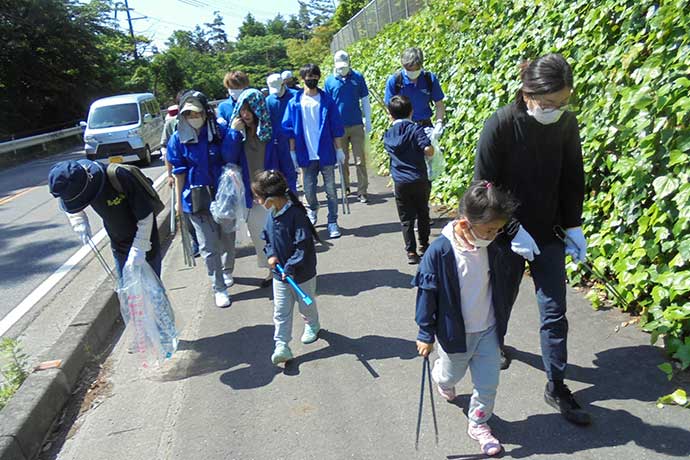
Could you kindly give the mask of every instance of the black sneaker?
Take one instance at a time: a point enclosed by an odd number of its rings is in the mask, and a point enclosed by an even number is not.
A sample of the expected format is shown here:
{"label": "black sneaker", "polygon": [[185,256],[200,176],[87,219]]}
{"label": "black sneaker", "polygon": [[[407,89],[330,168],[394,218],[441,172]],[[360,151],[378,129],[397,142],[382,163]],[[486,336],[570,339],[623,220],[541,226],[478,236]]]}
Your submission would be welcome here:
{"label": "black sneaker", "polygon": [[409,265],[419,264],[420,260],[420,259],[417,253],[415,252],[411,252],[407,254],[408,262]]}
{"label": "black sneaker", "polygon": [[562,384],[555,387],[553,391],[549,391],[549,383],[545,389],[544,398],[546,403],[558,410],[567,420],[575,424],[583,426],[591,424],[591,418],[589,413],[582,409],[580,405],[576,401],[567,386]]}
{"label": "black sneaker", "polygon": [[500,346],[500,370],[504,370],[508,369],[512,361],[512,359],[509,354],[507,349],[503,346]]}
{"label": "black sneaker", "polygon": [[424,255],[428,248],[428,244],[426,245],[420,245],[419,249],[419,253],[420,257],[424,256]]}

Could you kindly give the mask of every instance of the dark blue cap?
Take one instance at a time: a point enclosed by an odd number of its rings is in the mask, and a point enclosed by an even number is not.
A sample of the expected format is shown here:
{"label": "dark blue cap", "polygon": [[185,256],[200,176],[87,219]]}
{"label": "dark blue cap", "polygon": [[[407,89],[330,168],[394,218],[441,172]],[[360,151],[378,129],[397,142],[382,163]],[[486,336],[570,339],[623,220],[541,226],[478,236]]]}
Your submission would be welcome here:
{"label": "dark blue cap", "polygon": [[88,160],[69,160],[57,163],[51,169],[49,175],[49,189],[51,194],[59,200],[61,208],[68,213],[73,213],[81,211],[89,205],[101,192],[105,182],[105,174],[104,167],[96,162]]}

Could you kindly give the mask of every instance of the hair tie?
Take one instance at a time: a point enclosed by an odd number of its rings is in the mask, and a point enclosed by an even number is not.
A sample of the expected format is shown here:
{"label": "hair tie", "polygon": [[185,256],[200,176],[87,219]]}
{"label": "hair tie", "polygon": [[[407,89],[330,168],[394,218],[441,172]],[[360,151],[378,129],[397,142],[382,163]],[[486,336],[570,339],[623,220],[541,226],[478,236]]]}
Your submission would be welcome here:
{"label": "hair tie", "polygon": [[489,181],[487,181],[485,185],[485,186],[487,189],[487,190],[491,188],[493,184]]}

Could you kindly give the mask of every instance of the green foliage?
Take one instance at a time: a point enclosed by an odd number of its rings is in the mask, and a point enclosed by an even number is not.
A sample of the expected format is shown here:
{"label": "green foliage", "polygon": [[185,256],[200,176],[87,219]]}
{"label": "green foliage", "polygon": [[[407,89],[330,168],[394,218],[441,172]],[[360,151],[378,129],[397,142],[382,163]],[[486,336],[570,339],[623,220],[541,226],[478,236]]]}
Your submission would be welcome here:
{"label": "green foliage", "polygon": [[0,409],[2,409],[16,392],[24,381],[28,375],[28,358],[21,350],[19,343],[13,339],[5,338],[0,341],[0,360],[2,360],[3,365],[0,371],[2,378],[0,385]]}
{"label": "green foliage", "polygon": [[[475,147],[484,121],[499,107],[510,102],[519,86],[518,62],[550,52],[560,52],[574,65],[575,95],[585,162],[587,196],[584,212],[584,228],[589,245],[588,259],[622,291],[633,313],[640,314],[643,329],[650,332],[653,343],[662,336],[667,353],[687,368],[690,364],[690,103],[688,92],[690,85],[690,9],[686,0],[607,0],[600,2],[577,0],[571,2],[511,0],[436,0],[411,19],[388,25],[377,37],[354,44],[349,50],[355,68],[364,72],[370,87],[381,97],[386,78],[399,67],[399,53],[407,46],[419,46],[425,51],[425,67],[438,74],[446,96],[447,122],[441,143],[447,158],[448,177],[434,182],[433,199],[449,204],[456,203],[458,192],[467,186],[472,176]],[[374,105],[375,138],[380,138],[389,121],[382,107]],[[593,281],[598,294],[595,307],[603,303],[616,303]],[[379,145],[376,163],[385,171],[387,159]],[[570,277],[575,282],[582,276],[570,266]]]}
{"label": "green foliage", "polygon": [[657,404],[658,407],[661,408],[665,405],[678,405],[683,407],[690,408],[690,402],[685,391],[681,389],[679,389],[674,392],[668,395],[666,395],[658,399]]}
{"label": "green foliage", "polygon": [[334,24],[339,28],[344,27],[351,18],[363,8],[369,2],[366,0],[341,0],[338,4],[333,17]]}

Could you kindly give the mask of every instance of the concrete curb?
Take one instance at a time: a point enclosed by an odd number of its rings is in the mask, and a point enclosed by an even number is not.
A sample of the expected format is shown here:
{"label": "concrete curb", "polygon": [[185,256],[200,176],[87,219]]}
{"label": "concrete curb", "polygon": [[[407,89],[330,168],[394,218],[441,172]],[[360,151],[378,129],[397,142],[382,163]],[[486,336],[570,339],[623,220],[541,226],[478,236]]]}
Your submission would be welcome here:
{"label": "concrete curb", "polygon": [[[39,452],[54,423],[59,417],[73,390],[86,363],[103,349],[115,323],[120,315],[117,294],[112,289],[110,281],[106,279],[100,286],[56,342],[40,361],[63,360],[60,368],[32,372],[17,392],[0,412],[0,460],[33,460]],[[170,209],[168,207],[156,218],[161,242],[170,234]],[[158,190],[164,203],[169,201],[169,190],[164,181],[162,187]]]}

